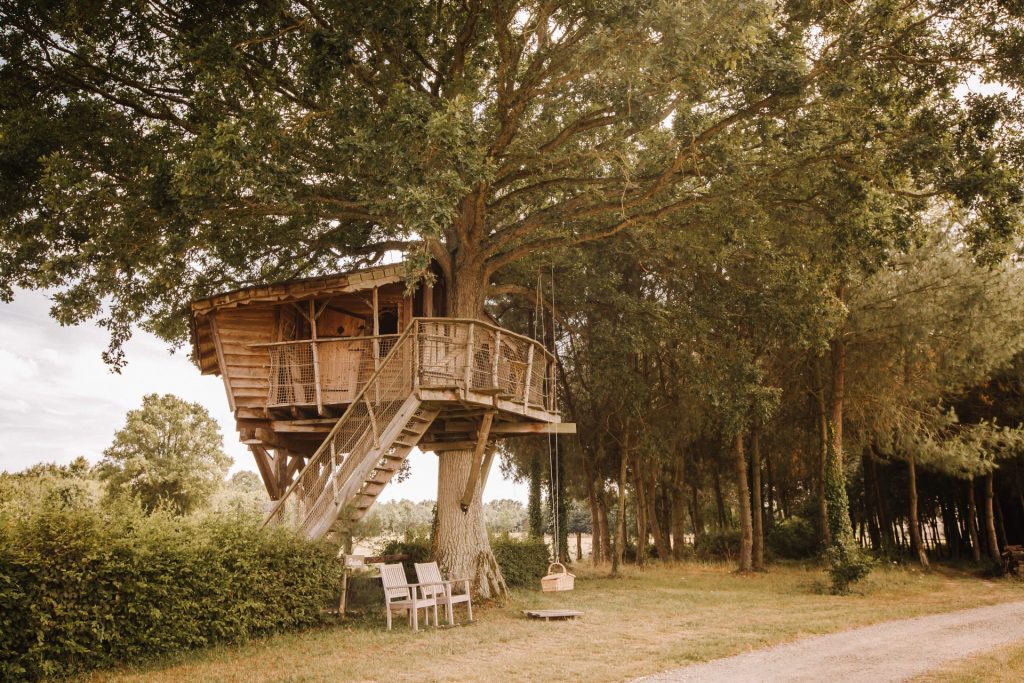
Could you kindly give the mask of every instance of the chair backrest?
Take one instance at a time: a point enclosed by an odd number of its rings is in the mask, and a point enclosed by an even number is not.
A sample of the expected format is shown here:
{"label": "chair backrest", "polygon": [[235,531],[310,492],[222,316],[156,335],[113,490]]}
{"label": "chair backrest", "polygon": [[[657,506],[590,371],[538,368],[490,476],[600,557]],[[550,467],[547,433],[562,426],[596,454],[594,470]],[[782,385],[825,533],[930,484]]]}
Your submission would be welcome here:
{"label": "chair backrest", "polygon": [[443,587],[441,574],[438,566],[436,562],[431,562],[427,563],[415,563],[415,569],[417,577],[417,583],[422,584],[434,584],[432,585],[424,585],[422,589],[423,593],[428,597],[432,597],[435,595],[440,595],[445,592]]}
{"label": "chair backrest", "polygon": [[382,565],[380,571],[386,601],[396,598],[403,599],[410,599],[411,595],[410,590],[407,586],[408,582],[405,574],[403,565],[400,562],[395,564],[386,564]]}

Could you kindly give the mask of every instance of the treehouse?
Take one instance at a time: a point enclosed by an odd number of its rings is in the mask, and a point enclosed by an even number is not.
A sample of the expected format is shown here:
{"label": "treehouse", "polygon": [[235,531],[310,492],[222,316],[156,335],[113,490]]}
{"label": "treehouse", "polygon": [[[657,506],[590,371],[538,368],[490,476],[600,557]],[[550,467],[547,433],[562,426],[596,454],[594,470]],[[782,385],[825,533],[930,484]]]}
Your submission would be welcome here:
{"label": "treehouse", "polygon": [[467,506],[479,478],[486,478],[496,438],[515,435],[574,431],[574,425],[562,423],[554,401],[554,357],[539,343],[486,321],[445,318],[444,280],[407,292],[401,265],[388,265],[352,272],[246,288],[192,302],[191,319],[194,358],[202,373],[221,376],[242,442],[250,448],[273,504],[267,521],[296,523],[308,537],[317,537],[360,520],[415,447],[428,451],[473,450],[475,457],[463,502]]}

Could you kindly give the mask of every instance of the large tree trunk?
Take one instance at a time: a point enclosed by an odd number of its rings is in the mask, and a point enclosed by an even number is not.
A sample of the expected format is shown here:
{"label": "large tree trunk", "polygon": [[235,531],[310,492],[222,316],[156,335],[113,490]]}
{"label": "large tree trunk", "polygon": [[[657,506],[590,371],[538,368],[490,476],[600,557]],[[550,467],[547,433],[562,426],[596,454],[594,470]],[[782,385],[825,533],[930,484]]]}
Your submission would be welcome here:
{"label": "large tree trunk", "polygon": [[750,503],[750,492],[747,481],[747,466],[743,442],[743,435],[741,431],[734,438],[733,447],[737,480],[737,491],[739,507],[739,516],[741,534],[739,560],[739,571],[746,572],[752,570],[752,535],[753,537]]}
{"label": "large tree trunk", "polygon": [[1000,550],[996,530],[993,500],[994,496],[993,489],[994,473],[990,472],[985,478],[984,501],[984,511],[987,541],[989,550],[989,554],[992,559],[998,562],[1000,559]]}
{"label": "large tree trunk", "polygon": [[922,568],[929,569],[929,561],[921,537],[918,504],[918,498],[915,461],[912,453],[908,458],[909,526],[913,549]]}
{"label": "large tree trunk", "polygon": [[[460,500],[472,469],[473,452],[465,449],[439,452],[437,515],[437,527],[433,544],[433,554],[444,574],[456,577],[469,577],[474,591],[482,597],[505,598],[508,594],[508,589],[490,546],[483,512],[481,487],[479,481],[471,504],[466,512],[461,509]],[[486,280],[483,262],[469,248],[460,248],[454,252],[447,285],[447,316],[456,318],[479,319],[483,313]],[[462,222],[471,220],[472,202],[468,200],[463,205]]]}
{"label": "large tree trunk", "polygon": [[691,487],[691,495],[692,499],[691,510],[691,520],[695,538],[703,534],[705,530],[700,503],[700,495],[698,487],[695,482]]}
{"label": "large tree trunk", "polygon": [[752,569],[759,571],[764,570],[764,544],[763,521],[763,506],[761,494],[761,463],[760,430],[756,428],[751,432],[751,468],[752,512]]}
{"label": "large tree trunk", "polygon": [[612,554],[611,531],[608,516],[608,494],[603,490],[599,492],[598,507],[602,554],[599,559],[603,563],[612,561]]}
{"label": "large tree trunk", "polygon": [[468,450],[452,450],[439,452],[439,473],[437,507],[437,528],[433,541],[433,555],[440,567],[443,575],[454,577],[470,577],[473,593],[486,598],[504,598],[509,592],[490,546],[484,519],[481,486],[479,480],[470,505],[465,513],[460,507],[461,498],[469,476],[474,453]]}

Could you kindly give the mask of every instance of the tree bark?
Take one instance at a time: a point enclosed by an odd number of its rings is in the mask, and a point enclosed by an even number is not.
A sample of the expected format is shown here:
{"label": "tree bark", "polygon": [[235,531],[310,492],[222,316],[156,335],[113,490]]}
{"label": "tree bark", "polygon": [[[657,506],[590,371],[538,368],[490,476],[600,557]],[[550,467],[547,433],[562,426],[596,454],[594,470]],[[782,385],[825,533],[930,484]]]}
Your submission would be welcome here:
{"label": "tree bark", "polygon": [[974,479],[967,480],[968,506],[968,527],[973,559],[975,563],[980,563],[981,559],[981,552],[977,511]]}
{"label": "tree bark", "polygon": [[739,432],[734,438],[733,447],[737,480],[737,492],[738,498],[741,536],[740,543],[739,564],[738,571],[745,572],[752,570],[752,538],[753,534],[751,517],[750,498],[750,492],[747,481],[747,465],[743,442],[743,433]]}
{"label": "tree bark", "polygon": [[444,576],[470,577],[473,593],[485,598],[505,598],[508,594],[508,589],[490,546],[484,519],[481,484],[478,480],[469,509],[464,513],[460,505],[463,492],[469,477],[474,452],[470,450],[451,450],[438,453],[439,463],[437,510],[437,528],[433,541],[432,555],[437,561]]}
{"label": "tree bark", "polygon": [[612,554],[611,531],[608,518],[608,495],[602,490],[599,495],[598,506],[600,525],[602,555],[600,559],[602,563],[608,562],[612,562]]}
{"label": "tree bark", "polygon": [[1000,550],[996,530],[993,502],[994,495],[993,491],[994,473],[990,472],[985,478],[984,501],[984,509],[986,532],[990,558],[998,562],[1000,559]]}
{"label": "tree bark", "polygon": [[699,490],[695,482],[691,487],[692,500],[691,519],[695,537],[703,534],[705,530],[700,504],[700,499]]}
{"label": "tree bark", "polygon": [[757,571],[764,570],[764,543],[763,520],[763,506],[761,492],[761,463],[760,430],[756,427],[751,434],[751,468],[752,512],[752,568]]}
{"label": "tree bark", "polygon": [[919,517],[915,459],[912,454],[908,458],[908,485],[909,503],[908,507],[910,532],[913,549],[921,566],[926,570],[930,568],[928,557],[922,541]]}
{"label": "tree bark", "polygon": [[[473,452],[468,450],[453,450],[439,452],[437,512],[437,528],[433,543],[433,555],[445,575],[469,578],[474,591],[482,597],[505,599],[508,595],[508,589],[490,546],[483,510],[481,485],[478,481],[469,509],[464,513],[459,505],[473,465]],[[466,245],[461,245],[452,255],[450,279],[446,284],[447,298],[446,314],[450,317],[478,319],[483,312],[486,278],[483,259]],[[463,203],[460,230],[474,223],[472,196]]]}

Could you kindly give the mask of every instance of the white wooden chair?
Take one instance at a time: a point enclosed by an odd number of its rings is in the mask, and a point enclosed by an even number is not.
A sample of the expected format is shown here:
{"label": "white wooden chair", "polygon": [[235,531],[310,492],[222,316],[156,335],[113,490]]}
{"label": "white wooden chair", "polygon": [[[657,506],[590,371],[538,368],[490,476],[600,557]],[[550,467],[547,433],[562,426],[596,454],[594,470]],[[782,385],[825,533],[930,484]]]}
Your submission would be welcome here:
{"label": "white wooden chair", "polygon": [[[454,624],[454,605],[460,603],[466,603],[467,611],[467,618],[469,622],[473,621],[469,579],[443,580],[437,562],[415,563],[415,568],[417,579],[424,588],[425,594],[433,598],[439,603],[445,606],[448,625]],[[452,586],[462,583],[464,592],[457,593],[453,592]]]}
{"label": "white wooden chair", "polygon": [[442,586],[423,586],[419,584],[408,584],[402,563],[382,565],[380,571],[384,591],[387,627],[390,631],[392,627],[392,610],[397,607],[407,610],[409,624],[414,631],[418,631],[418,609],[425,608],[425,623],[429,625],[430,621],[428,608],[433,607],[434,615],[434,625],[438,626],[437,599],[432,595],[427,596],[427,590],[434,594],[438,590],[443,590]]}

